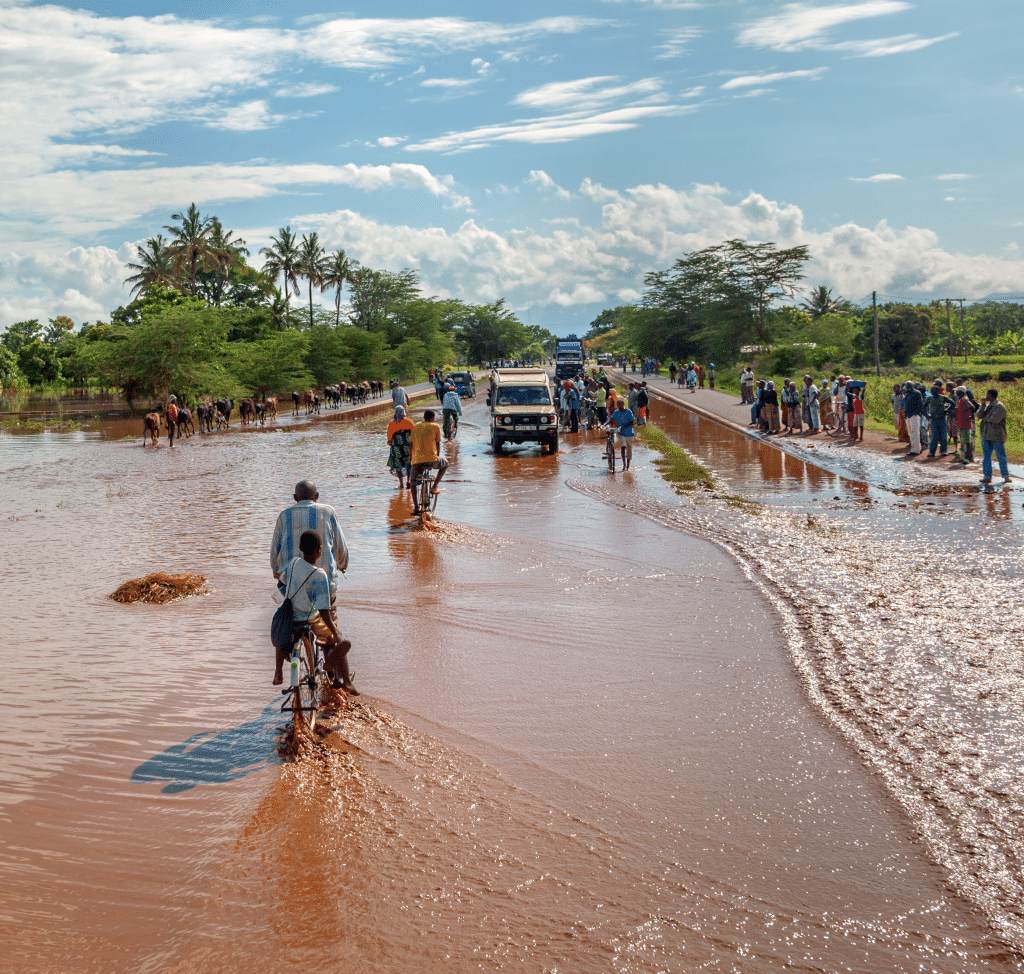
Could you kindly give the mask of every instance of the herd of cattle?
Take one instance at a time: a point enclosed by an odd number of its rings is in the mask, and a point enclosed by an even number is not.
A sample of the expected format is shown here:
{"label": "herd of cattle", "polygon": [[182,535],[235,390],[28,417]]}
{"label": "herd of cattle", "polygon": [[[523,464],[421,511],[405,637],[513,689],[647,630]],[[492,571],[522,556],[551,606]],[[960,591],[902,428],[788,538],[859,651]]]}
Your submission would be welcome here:
{"label": "herd of cattle", "polygon": [[[213,432],[214,423],[218,429],[230,427],[230,418],[235,406],[234,399],[223,397],[217,400],[199,403],[194,410],[182,406],[176,407],[176,420],[169,419],[168,412],[150,412],[144,418],[143,446],[149,438],[155,446],[162,427],[166,428],[171,445],[175,437],[188,437],[197,432]],[[322,395],[316,390],[308,390],[303,393],[292,392],[293,416],[300,416],[300,407],[304,407],[306,415],[319,414],[322,405],[337,408],[346,400],[351,406],[384,396],[384,382],[376,380],[371,382],[342,383],[326,386]],[[276,419],[278,412],[278,398],[273,397],[263,400],[246,398],[237,403],[241,426],[258,423],[263,426],[267,418]]]}

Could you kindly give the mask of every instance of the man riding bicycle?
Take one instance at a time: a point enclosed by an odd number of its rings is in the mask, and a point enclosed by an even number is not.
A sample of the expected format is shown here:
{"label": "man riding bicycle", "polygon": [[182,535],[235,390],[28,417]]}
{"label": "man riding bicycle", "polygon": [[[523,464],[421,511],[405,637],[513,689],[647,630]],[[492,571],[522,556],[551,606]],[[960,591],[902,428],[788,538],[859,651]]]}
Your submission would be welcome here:
{"label": "man riding bicycle", "polygon": [[424,412],[423,421],[414,426],[411,435],[411,472],[410,482],[414,503],[414,516],[420,513],[418,488],[422,474],[426,469],[436,469],[438,473],[432,493],[439,493],[439,485],[448,466],[448,461],[440,456],[441,438],[441,428],[435,421],[436,412],[429,409]]}
{"label": "man riding bicycle", "polygon": [[449,437],[452,432],[452,423],[454,423],[456,432],[458,423],[457,417],[462,415],[461,399],[453,384],[448,384],[442,401],[443,419],[443,429],[445,437]]}
{"label": "man riding bicycle", "polygon": [[[347,654],[351,647],[351,642],[343,639],[331,612],[331,594],[327,573],[315,563],[322,555],[322,542],[317,531],[307,530],[300,535],[299,546],[302,556],[293,558],[285,567],[280,576],[286,598],[291,598],[294,616],[293,639],[297,639],[307,627],[325,647],[325,662],[328,673],[334,675],[331,686],[357,696],[358,693],[352,683],[347,661]],[[283,681],[283,665],[287,655],[285,650],[277,648],[273,684],[280,685]]]}

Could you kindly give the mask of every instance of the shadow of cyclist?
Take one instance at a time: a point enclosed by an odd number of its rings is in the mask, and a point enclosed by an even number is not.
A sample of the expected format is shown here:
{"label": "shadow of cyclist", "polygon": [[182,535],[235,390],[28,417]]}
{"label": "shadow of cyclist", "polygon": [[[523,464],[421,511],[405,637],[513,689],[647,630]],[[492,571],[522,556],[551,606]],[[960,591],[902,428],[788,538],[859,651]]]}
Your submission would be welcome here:
{"label": "shadow of cyclist", "polygon": [[149,758],[133,771],[131,780],[141,782],[167,781],[162,793],[171,794],[189,790],[199,784],[219,784],[239,779],[253,772],[280,762],[278,747],[279,742],[280,704],[276,701],[269,704],[256,719],[220,732],[202,732]]}

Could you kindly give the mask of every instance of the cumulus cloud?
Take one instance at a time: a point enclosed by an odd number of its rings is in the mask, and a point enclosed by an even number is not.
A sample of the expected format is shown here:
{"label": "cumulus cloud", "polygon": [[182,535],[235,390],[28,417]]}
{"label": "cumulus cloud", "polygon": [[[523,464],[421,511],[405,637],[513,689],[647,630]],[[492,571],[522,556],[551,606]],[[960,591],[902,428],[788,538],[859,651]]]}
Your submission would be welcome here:
{"label": "cumulus cloud", "polygon": [[731,79],[720,86],[721,90],[729,90],[741,87],[761,86],[783,80],[796,79],[806,79],[813,80],[819,78],[828,68],[822,67],[813,69],[797,70],[785,72],[778,72],[765,74],[740,76]]}
{"label": "cumulus cloud", "polygon": [[405,136],[397,137],[384,136],[377,139],[377,145],[383,148],[391,148],[397,146],[408,139]]}
{"label": "cumulus cloud", "polygon": [[869,177],[850,177],[850,181],[858,182],[875,183],[897,181],[905,180],[902,175],[887,173],[879,173]]}
{"label": "cumulus cloud", "polygon": [[829,32],[835,28],[850,22],[906,12],[912,9],[912,4],[900,0],[866,0],[866,2],[842,4],[830,6],[812,6],[802,3],[785,4],[781,12],[746,24],[739,33],[738,39],[741,44],[786,52],[793,52],[808,49],[846,51],[861,57],[882,56],[918,50],[960,35],[952,33],[937,37],[923,38],[915,34],[906,34],[895,37],[837,42],[829,39]]}
{"label": "cumulus cloud", "polygon": [[[290,221],[295,228],[318,231],[325,247],[339,247],[368,267],[418,268],[427,293],[479,302],[507,298],[512,306],[570,306],[635,301],[642,294],[644,273],[669,267],[679,255],[733,238],[775,242],[780,246],[807,245],[812,256],[806,280],[825,283],[854,300],[875,289],[928,298],[954,292],[970,298],[1019,290],[1024,261],[1011,249],[998,256],[960,254],[943,248],[935,231],[911,226],[897,229],[884,220],[869,228],[850,223],[820,231],[806,229],[800,206],[780,203],[755,192],[736,200],[720,185],[697,185],[685,190],[662,184],[642,184],[620,189],[585,179],[580,188],[590,217],[547,225],[543,232],[522,226],[499,233],[469,218],[456,228],[385,223],[349,209],[295,215]],[[120,251],[99,247],[54,254],[21,252],[0,259],[0,327],[20,318],[67,313],[93,318],[126,301],[124,261],[135,252],[127,243]],[[239,227],[239,231],[255,247],[262,233]]]}
{"label": "cumulus cloud", "polygon": [[559,198],[564,199],[570,199],[572,194],[560,186],[545,172],[541,170],[531,170],[528,178],[526,182],[536,186],[541,189],[554,191]]}

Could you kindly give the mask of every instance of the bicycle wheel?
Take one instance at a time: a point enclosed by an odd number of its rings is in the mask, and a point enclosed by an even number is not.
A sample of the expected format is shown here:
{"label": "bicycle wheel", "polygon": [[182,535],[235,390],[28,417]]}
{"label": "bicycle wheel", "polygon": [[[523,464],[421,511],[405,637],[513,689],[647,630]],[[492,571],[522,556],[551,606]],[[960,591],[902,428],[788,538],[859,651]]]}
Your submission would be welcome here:
{"label": "bicycle wheel", "polygon": [[607,441],[607,458],[610,471],[614,473],[615,469],[615,449],[614,438],[609,437]]}
{"label": "bicycle wheel", "polygon": [[319,646],[313,641],[313,668],[310,672],[307,650],[304,646],[300,652],[299,661],[299,684],[295,691],[293,705],[295,709],[293,716],[296,731],[306,728],[311,732],[315,729],[322,674],[320,662]]}
{"label": "bicycle wheel", "polygon": [[421,522],[425,521],[432,511],[432,507],[429,506],[432,499],[437,499],[432,496],[431,491],[433,484],[433,478],[426,471],[421,475],[420,486],[420,518]]}

